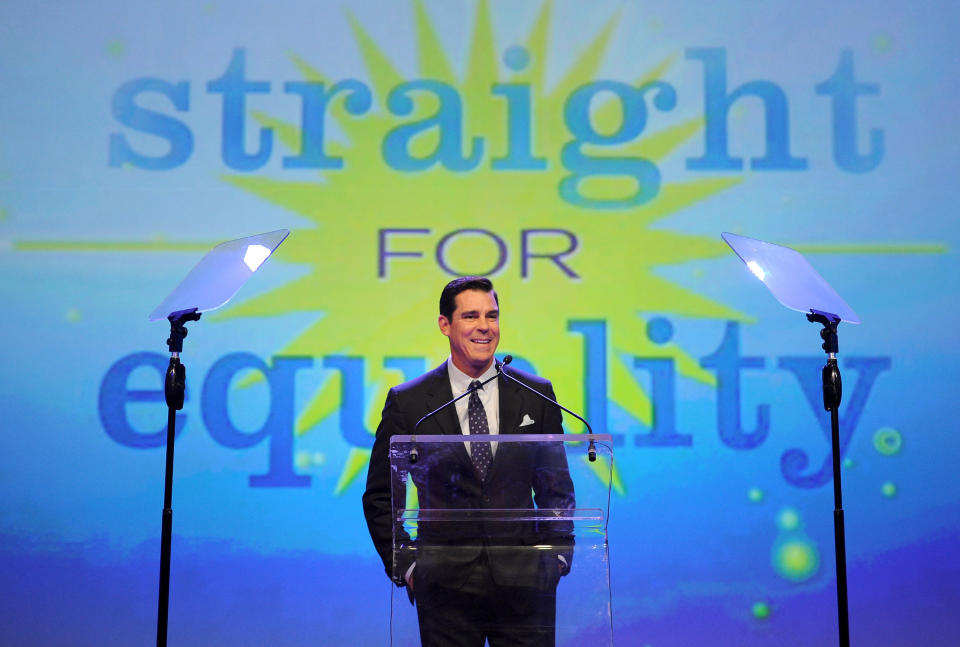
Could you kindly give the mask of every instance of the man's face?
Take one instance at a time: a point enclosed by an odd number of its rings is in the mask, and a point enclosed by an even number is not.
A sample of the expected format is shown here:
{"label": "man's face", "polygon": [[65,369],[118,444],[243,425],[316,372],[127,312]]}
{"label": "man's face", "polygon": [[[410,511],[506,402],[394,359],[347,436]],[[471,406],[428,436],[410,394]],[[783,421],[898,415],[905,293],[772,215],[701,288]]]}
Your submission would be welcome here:
{"label": "man's face", "polygon": [[439,318],[440,331],[449,338],[451,357],[455,366],[465,373],[473,377],[478,377],[491,365],[499,340],[499,310],[493,292],[485,292],[481,290],[466,290],[456,295],[454,312],[449,320],[443,314]]}

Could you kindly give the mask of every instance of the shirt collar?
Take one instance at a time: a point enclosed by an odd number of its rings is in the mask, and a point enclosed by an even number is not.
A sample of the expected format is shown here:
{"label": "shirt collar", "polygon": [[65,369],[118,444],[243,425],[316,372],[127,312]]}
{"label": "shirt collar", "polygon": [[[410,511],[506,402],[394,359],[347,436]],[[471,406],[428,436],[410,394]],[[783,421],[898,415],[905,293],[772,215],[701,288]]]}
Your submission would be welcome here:
{"label": "shirt collar", "polygon": [[496,361],[478,378],[473,378],[462,371],[453,364],[452,358],[448,357],[447,364],[449,378],[454,396],[459,395],[467,390],[472,382],[476,379],[481,382],[497,374]]}

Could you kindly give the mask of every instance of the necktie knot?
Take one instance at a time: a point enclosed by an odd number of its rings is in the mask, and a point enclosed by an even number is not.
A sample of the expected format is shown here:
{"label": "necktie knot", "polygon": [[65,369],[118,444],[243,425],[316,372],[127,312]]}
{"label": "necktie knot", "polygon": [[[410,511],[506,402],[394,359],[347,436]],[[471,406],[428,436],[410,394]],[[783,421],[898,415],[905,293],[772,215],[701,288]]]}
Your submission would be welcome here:
{"label": "necktie knot", "polygon": [[474,391],[478,390],[482,390],[482,385],[480,381],[479,380],[475,380],[470,383],[469,388],[469,389]]}

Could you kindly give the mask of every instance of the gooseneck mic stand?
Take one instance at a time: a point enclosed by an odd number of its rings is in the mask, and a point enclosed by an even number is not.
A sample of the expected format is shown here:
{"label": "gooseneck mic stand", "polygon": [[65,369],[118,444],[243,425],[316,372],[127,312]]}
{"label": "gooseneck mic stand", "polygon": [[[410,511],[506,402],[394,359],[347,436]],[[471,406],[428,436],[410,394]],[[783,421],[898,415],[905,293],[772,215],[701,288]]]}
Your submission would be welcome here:
{"label": "gooseneck mic stand", "polygon": [[164,490],[164,504],[162,515],[161,553],[158,608],[157,647],[166,647],[167,637],[172,529],[172,488],[176,411],[182,410],[185,394],[185,367],[180,361],[179,356],[188,330],[183,326],[186,322],[200,320],[201,314],[196,307],[171,313],[168,317],[170,324],[170,336],[167,341],[171,356],[165,378],[164,389],[168,412]]}
{"label": "gooseneck mic stand", "polygon": [[[511,355],[507,355],[502,363],[497,366],[497,375],[511,381],[550,403],[573,416],[582,422],[586,426],[589,433],[592,437],[593,433],[592,426],[581,416],[561,405],[556,401],[543,394],[503,371],[503,367],[510,363],[513,359]],[[588,459],[591,463],[596,461],[596,446],[595,441],[591,438],[588,447]]]}
{"label": "gooseneck mic stand", "polygon": [[806,316],[809,322],[823,325],[820,335],[824,341],[822,347],[829,357],[822,371],[823,402],[825,410],[830,412],[831,420],[831,438],[834,496],[834,530],[838,615],[839,643],[841,647],[850,647],[846,567],[844,516],[842,498],[839,429],[839,408],[842,396],[841,377],[837,362],[838,344],[837,328],[841,319],[835,314],[812,309]]}
{"label": "gooseneck mic stand", "polygon": [[[469,388],[461,394],[420,418],[415,425],[412,439],[415,444],[416,433],[421,424],[461,399],[480,389],[488,383],[498,377],[503,366],[509,364],[512,360],[512,356],[508,355],[501,363],[496,363],[498,373],[488,378],[474,388]],[[419,459],[419,451],[414,443],[409,455],[410,464],[416,463]]]}

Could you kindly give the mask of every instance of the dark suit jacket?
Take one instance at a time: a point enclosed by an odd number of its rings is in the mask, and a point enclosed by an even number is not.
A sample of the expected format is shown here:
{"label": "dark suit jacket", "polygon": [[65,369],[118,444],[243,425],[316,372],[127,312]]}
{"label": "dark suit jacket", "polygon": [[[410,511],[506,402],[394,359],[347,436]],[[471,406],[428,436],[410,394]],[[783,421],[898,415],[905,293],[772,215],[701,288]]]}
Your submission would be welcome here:
{"label": "dark suit jacket", "polygon": [[[550,443],[499,443],[487,480],[481,481],[462,442],[423,446],[422,457],[410,470],[418,491],[420,510],[477,510],[477,521],[419,523],[417,540],[413,542],[400,525],[395,526],[392,513],[389,444],[391,436],[413,434],[417,420],[452,399],[446,363],[416,379],[389,390],[372,451],[363,506],[369,531],[387,572],[399,586],[411,562],[417,561],[417,580],[441,580],[445,586],[457,587],[469,573],[468,566],[486,552],[492,578],[499,585],[543,586],[544,561],[550,563],[545,572],[561,575],[556,556],[563,554],[567,562],[564,574],[572,562],[572,526],[563,523],[493,522],[484,519],[484,510],[549,508],[569,510],[575,507],[574,493],[562,445]],[[500,435],[562,433],[560,409],[508,380],[499,380]],[[454,404],[421,425],[416,435],[451,434],[463,436]],[[552,385],[547,380],[507,367],[508,374],[553,399]],[[522,547],[536,545],[554,545],[552,552]],[[535,423],[519,427],[526,416]],[[399,550],[394,553],[394,531]],[[400,501],[403,492],[394,492]]]}

